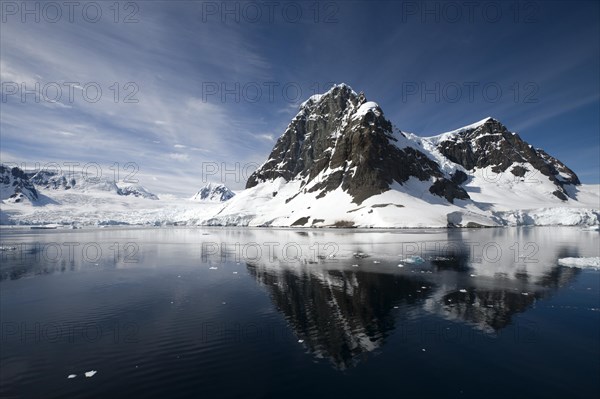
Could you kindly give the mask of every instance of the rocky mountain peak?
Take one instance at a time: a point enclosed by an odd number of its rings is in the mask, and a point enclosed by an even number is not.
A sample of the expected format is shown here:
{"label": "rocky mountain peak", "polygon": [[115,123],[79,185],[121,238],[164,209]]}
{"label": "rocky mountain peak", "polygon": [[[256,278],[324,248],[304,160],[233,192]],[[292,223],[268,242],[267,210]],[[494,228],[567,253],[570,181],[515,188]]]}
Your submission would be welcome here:
{"label": "rocky mountain peak", "polygon": [[400,139],[393,133],[392,124],[385,117],[381,108],[376,102],[368,101],[364,93],[358,94],[346,84],[335,86],[323,95],[315,95],[302,104],[298,113],[278,140],[267,161],[249,177],[246,187],[251,188],[262,182],[281,178],[286,181],[301,180],[303,192],[317,192],[319,198],[340,187],[353,197],[353,202],[359,204],[370,196],[386,192],[394,182],[401,184],[413,176],[422,181],[433,179],[441,181],[431,192],[452,201],[456,198],[467,199],[468,195],[458,184],[445,178],[435,162],[419,150],[410,146],[400,148],[396,144]]}
{"label": "rocky mountain peak", "polygon": [[234,197],[236,195],[229,188],[222,184],[209,183],[201,188],[191,199],[195,201],[223,202],[228,200]]}
{"label": "rocky mountain peak", "polygon": [[499,173],[509,172],[516,177],[523,177],[527,174],[531,177],[538,172],[545,176],[557,186],[557,190],[553,194],[561,200],[568,200],[568,191],[563,187],[567,184],[579,185],[580,181],[574,172],[561,162],[540,149],[536,149],[525,141],[516,133],[510,131],[504,125],[494,118],[487,118],[479,122],[461,129],[431,138],[437,145],[438,150],[447,158],[469,170],[491,167],[492,172]]}

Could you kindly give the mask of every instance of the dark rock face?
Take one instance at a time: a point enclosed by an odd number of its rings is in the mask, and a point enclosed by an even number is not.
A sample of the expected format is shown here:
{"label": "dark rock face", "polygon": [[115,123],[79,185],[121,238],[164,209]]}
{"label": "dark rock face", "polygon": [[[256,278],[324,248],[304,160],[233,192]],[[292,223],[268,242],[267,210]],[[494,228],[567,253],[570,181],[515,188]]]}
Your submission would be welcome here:
{"label": "dark rock face", "polygon": [[446,198],[450,203],[454,203],[454,199],[461,199],[465,200],[470,198],[465,190],[454,182],[450,180],[444,178],[436,180],[429,190],[433,194],[442,197]]}
{"label": "dark rock face", "polygon": [[13,167],[11,168],[4,165],[0,164],[0,185],[2,186],[3,196],[5,196],[9,199],[15,202],[21,202],[25,197],[31,201],[35,201],[38,200],[39,196],[37,191],[27,175],[24,171],[17,167]]}
{"label": "dark rock face", "polygon": [[[369,197],[389,190],[392,183],[404,184],[411,176],[423,181],[433,178],[445,179],[436,162],[420,151],[411,147],[400,148],[394,144],[398,139],[393,136],[391,123],[384,118],[382,110],[374,103],[368,103],[363,94],[357,94],[347,85],[339,85],[320,98],[313,97],[303,104],[300,111],[277,142],[269,157],[268,161],[249,177],[246,187],[251,188],[264,181],[280,178],[287,180],[301,179],[304,187],[312,183],[307,192],[319,192],[318,199],[339,186],[353,197],[353,202],[359,204]],[[446,180],[445,185],[449,188],[442,194],[434,193],[452,199],[452,193],[458,193],[462,197],[469,196],[453,181]]]}
{"label": "dark rock face", "polygon": [[523,177],[527,174],[533,176],[538,172],[550,179],[557,187],[557,191],[555,195],[559,198],[569,196],[562,186],[568,184],[579,185],[580,181],[574,172],[565,165],[542,150],[536,149],[520,138],[518,134],[509,132],[506,127],[491,117],[479,127],[465,130],[438,143],[437,148],[445,157],[469,170],[479,168],[492,167],[493,173],[503,173],[515,163],[530,163],[536,171],[530,171],[521,166],[515,166],[510,171],[514,176]]}

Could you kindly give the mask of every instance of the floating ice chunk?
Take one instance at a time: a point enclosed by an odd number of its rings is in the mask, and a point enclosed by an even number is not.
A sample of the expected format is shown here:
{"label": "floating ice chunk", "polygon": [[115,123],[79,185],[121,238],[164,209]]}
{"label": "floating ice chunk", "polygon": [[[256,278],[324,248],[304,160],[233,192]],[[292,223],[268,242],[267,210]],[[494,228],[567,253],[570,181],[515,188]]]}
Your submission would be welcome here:
{"label": "floating ice chunk", "polygon": [[558,260],[558,264],[563,266],[583,268],[585,267],[596,268],[600,268],[600,257],[570,257],[566,258],[561,258]]}
{"label": "floating ice chunk", "polygon": [[477,275],[475,274],[470,274],[470,277],[477,277]]}
{"label": "floating ice chunk", "polygon": [[238,272],[236,271],[234,271],[233,274],[238,274]]}
{"label": "floating ice chunk", "polygon": [[86,378],[90,378],[94,376],[97,372],[96,370],[90,370],[92,371],[88,371],[84,373]]}
{"label": "floating ice chunk", "polygon": [[424,348],[422,348],[422,352],[426,352],[426,349]]}
{"label": "floating ice chunk", "polygon": [[218,268],[219,267],[212,266],[208,268],[210,269],[208,270],[217,270]]}
{"label": "floating ice chunk", "polygon": [[376,260],[372,262],[375,264],[378,264],[382,262]]}
{"label": "floating ice chunk", "polygon": [[77,375],[75,374],[70,374],[66,377],[69,379],[72,379],[77,377]]}
{"label": "floating ice chunk", "polygon": [[301,339],[300,340],[299,338],[298,343],[302,343],[305,341]]}
{"label": "floating ice chunk", "polygon": [[359,265],[357,264],[353,264],[352,267],[359,267]]}
{"label": "floating ice chunk", "polygon": [[465,289],[460,289],[459,291],[462,293],[467,293],[467,290]]}
{"label": "floating ice chunk", "polygon": [[423,258],[419,256],[411,256],[401,259],[402,262],[412,264],[420,264],[425,262]]}
{"label": "floating ice chunk", "polygon": [[399,269],[400,268],[403,268],[405,266],[402,264],[398,264]]}

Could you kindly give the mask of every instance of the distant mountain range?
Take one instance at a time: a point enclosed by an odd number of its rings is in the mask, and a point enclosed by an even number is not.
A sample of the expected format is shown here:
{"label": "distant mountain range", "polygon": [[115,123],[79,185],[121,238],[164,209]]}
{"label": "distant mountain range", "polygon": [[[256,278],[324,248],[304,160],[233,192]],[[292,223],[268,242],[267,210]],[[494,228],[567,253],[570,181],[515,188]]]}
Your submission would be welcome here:
{"label": "distant mountain range", "polygon": [[[577,175],[563,163],[540,149],[535,148],[494,118],[489,117],[465,127],[431,137],[422,137],[398,129],[384,115],[382,108],[345,84],[341,84],[320,95],[314,95],[304,102],[275,145],[268,158],[248,179],[246,189],[236,195],[224,185],[211,183],[200,189],[192,198],[198,206],[182,205],[179,212],[158,212],[153,204],[138,223],[167,224],[195,224],[249,226],[349,227],[469,227],[519,225],[589,225],[598,224],[600,203],[599,186],[582,185]],[[87,193],[110,192],[119,195],[158,200],[157,196],[138,185],[121,185],[107,180],[89,181],[81,176],[70,176],[48,172],[27,173],[19,169],[2,167],[1,171],[3,208],[10,207],[0,219],[1,223],[34,223],[44,219],[11,204],[28,201],[39,202],[38,191],[51,198],[56,190],[74,190]],[[77,214],[77,201],[71,201],[71,209],[59,219],[68,222],[68,214]],[[147,202],[133,202],[127,206],[143,209]],[[95,223],[104,216],[100,211],[88,222]],[[199,206],[208,202],[219,206]],[[126,223],[137,223],[128,216]],[[62,213],[57,206],[53,213]]]}

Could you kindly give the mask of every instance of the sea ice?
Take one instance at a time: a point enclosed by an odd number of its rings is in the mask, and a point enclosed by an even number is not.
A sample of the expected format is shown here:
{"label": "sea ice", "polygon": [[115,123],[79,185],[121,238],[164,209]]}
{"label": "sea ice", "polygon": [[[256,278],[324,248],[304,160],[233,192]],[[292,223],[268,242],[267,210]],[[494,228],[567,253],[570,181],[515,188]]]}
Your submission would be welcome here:
{"label": "sea ice", "polygon": [[558,261],[559,265],[571,267],[575,267],[582,268],[586,267],[593,268],[600,268],[600,257],[569,257],[567,258],[560,258]]}

